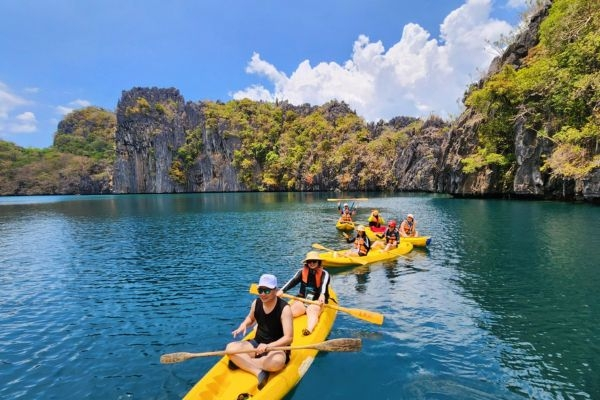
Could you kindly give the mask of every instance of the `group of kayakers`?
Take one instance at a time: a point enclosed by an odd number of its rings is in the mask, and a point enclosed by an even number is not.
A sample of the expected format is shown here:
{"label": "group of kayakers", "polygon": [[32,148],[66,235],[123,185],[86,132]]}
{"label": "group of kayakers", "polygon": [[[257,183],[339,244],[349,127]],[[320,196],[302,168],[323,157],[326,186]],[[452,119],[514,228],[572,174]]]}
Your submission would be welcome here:
{"label": "group of kayakers", "polygon": [[[419,235],[416,229],[416,223],[413,214],[408,214],[398,228],[397,221],[393,219],[389,221],[386,228],[384,218],[380,215],[378,210],[374,209],[371,213],[367,220],[369,227],[376,235],[381,240],[372,241],[366,233],[366,229],[364,225],[358,225],[356,228],[356,236],[352,237],[348,234],[344,232],[343,234],[349,244],[353,242],[354,246],[346,252],[345,256],[366,256],[371,249],[383,249],[383,251],[388,251],[397,248],[401,237],[415,237]],[[343,213],[349,219],[349,213],[344,211],[347,209],[347,204],[344,204]]]}
{"label": "group of kayakers", "polygon": [[[267,383],[270,373],[283,369],[290,360],[290,351],[270,350],[277,347],[288,346],[293,342],[293,319],[303,314],[307,315],[306,327],[302,329],[302,335],[307,336],[313,332],[325,305],[329,299],[330,274],[323,267],[319,253],[311,250],[302,261],[302,266],[283,286],[279,287],[277,277],[271,274],[264,274],[260,277],[258,285],[258,297],[252,303],[248,314],[236,330],[232,332],[234,338],[240,335],[245,336],[247,330],[256,324],[256,332],[254,338],[250,340],[235,341],[228,344],[226,349],[229,354],[229,368],[234,369],[240,368],[257,376],[259,391]],[[387,226],[378,237],[382,239],[372,243],[366,234],[365,225],[357,225],[355,237],[343,233],[348,243],[353,243],[353,247],[347,252],[347,256],[366,256],[371,249],[379,248],[385,251],[396,248],[402,237],[417,236],[416,223],[413,214],[408,214],[398,228],[394,219],[388,222]],[[376,209],[372,211],[368,219],[369,228],[382,230],[386,222]],[[281,298],[284,293],[300,284],[298,297],[312,301],[308,304],[297,300],[289,303]],[[342,208],[339,203],[340,220],[352,222],[352,216],[357,210],[345,203]]]}

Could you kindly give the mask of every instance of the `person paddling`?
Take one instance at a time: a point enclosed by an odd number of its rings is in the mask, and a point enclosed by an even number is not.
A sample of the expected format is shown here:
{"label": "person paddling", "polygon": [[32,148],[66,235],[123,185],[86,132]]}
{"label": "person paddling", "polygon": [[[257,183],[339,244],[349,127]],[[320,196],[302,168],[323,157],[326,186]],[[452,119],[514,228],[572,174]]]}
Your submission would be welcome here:
{"label": "person paddling", "polygon": [[[269,348],[290,345],[293,339],[293,318],[291,309],[288,303],[277,296],[277,278],[270,274],[263,274],[259,280],[258,289],[259,297],[252,302],[249,313],[239,326],[232,333],[234,338],[240,334],[245,335],[248,328],[257,323],[256,333],[253,339],[228,343],[226,351],[237,354],[230,354],[229,368],[234,369],[240,368],[257,376],[259,391],[266,385],[270,373],[283,369],[290,359],[289,351],[269,351]],[[253,349],[257,350],[253,353],[238,353],[241,351]]]}
{"label": "person paddling", "polygon": [[397,226],[396,220],[390,220],[384,234],[385,241],[386,245],[384,251],[392,250],[397,248],[400,240],[400,234],[398,230],[396,224]]}
{"label": "person paddling", "polygon": [[323,309],[323,305],[327,303],[330,297],[329,290],[330,276],[328,272],[322,267],[319,253],[315,251],[309,251],[303,261],[303,267],[295,273],[295,274],[278,292],[279,297],[288,290],[300,284],[299,295],[297,296],[310,300],[317,301],[320,305],[312,304],[305,304],[299,301],[295,301],[291,303],[292,314],[295,317],[305,314],[307,315],[307,326],[302,330],[302,334],[306,336],[310,335],[313,331],[318,321],[320,315]]}

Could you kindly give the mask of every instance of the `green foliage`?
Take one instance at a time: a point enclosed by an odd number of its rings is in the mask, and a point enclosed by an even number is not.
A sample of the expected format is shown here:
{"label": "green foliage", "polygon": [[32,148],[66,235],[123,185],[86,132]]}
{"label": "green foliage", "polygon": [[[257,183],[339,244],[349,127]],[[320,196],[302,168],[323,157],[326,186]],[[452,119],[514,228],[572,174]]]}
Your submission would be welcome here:
{"label": "green foliage", "polygon": [[[509,65],[485,83],[483,87],[470,93],[466,101],[467,105],[472,107],[481,115],[481,123],[478,132],[479,145],[477,153],[463,161],[463,171],[469,172],[493,163],[502,165],[511,160],[514,124],[520,116],[526,121],[528,129],[546,133],[557,145],[545,168],[553,174],[569,178],[581,177],[581,170],[588,170],[594,164],[597,152],[599,123],[597,115],[600,111],[600,2],[591,2],[584,0],[555,0],[548,16],[540,26],[540,44],[531,50],[525,66],[517,71]],[[493,153],[500,157],[490,157]]]}
{"label": "green foliage", "polygon": [[53,147],[60,152],[89,157],[95,160],[107,160],[111,162],[115,160],[115,146],[116,118],[114,113],[95,107],[88,107],[83,109],[74,111],[68,114],[59,125],[54,137]]}
{"label": "green foliage", "polygon": [[87,157],[61,152],[54,148],[43,149],[23,148],[8,142],[0,141],[0,195],[26,195],[49,194],[79,194],[79,189],[82,179],[89,177],[93,181],[104,181],[108,182],[107,173],[109,166],[105,160],[97,161]]}

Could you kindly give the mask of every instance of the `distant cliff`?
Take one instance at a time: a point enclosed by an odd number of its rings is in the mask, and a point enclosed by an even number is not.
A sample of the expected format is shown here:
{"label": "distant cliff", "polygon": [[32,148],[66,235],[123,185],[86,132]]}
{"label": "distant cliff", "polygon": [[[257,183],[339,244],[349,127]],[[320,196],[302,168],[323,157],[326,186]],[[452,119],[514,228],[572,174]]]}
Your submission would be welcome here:
{"label": "distant cliff", "polygon": [[[216,129],[208,129],[202,103],[186,103],[177,89],[135,88],[124,92],[117,106],[116,159],[114,174],[114,193],[161,193],[223,191],[242,191],[246,189],[239,181],[235,170],[232,166],[232,153],[240,141]],[[197,147],[193,153],[193,159],[184,179],[180,179],[175,175],[177,163],[183,162],[177,157],[186,145]]]}
{"label": "distant cliff", "polygon": [[177,89],[137,88],[124,92],[117,109],[116,161],[113,190],[117,193],[153,193],[264,190],[418,191],[444,193],[468,197],[542,198],[568,200],[581,199],[596,201],[600,198],[600,171],[593,163],[598,157],[598,142],[587,155],[588,167],[578,174],[560,173],[549,167],[547,161],[555,157],[556,144],[551,131],[542,136],[533,118],[534,109],[530,107],[530,114],[518,111],[528,108],[527,102],[497,106],[487,97],[486,108],[472,98],[494,92],[487,87],[505,73],[531,67],[531,51],[539,48],[540,24],[547,18],[549,7],[543,7],[532,17],[528,29],[521,32],[503,55],[494,60],[487,75],[464,95],[472,104],[450,125],[433,116],[425,121],[409,118],[396,118],[388,122],[365,123],[345,103],[331,102],[319,107],[306,105],[297,107],[286,103],[270,104],[246,101],[185,103]]}
{"label": "distant cliff", "polygon": [[162,193],[240,191],[418,191],[468,197],[489,197],[600,201],[600,62],[600,3],[581,0],[556,0],[550,5],[540,6],[525,28],[491,65],[486,76],[467,90],[464,97],[466,108],[451,124],[433,116],[425,120],[403,117],[368,124],[343,102],[333,101],[319,106],[256,102],[248,100],[186,102],[176,88],[135,88],[123,92],[115,113],[92,108],[76,111],[61,123],[52,149],[35,154],[0,143],[0,194],[115,193]]}

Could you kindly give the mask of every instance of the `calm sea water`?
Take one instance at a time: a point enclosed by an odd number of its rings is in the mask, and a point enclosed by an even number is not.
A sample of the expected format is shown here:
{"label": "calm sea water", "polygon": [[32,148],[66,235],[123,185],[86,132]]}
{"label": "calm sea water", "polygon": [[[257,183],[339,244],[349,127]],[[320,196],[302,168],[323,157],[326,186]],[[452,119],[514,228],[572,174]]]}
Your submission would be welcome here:
{"label": "calm sea water", "polygon": [[[247,288],[264,272],[274,273],[283,281],[290,277],[313,242],[336,248],[348,247],[333,226],[337,213],[331,194],[226,194],[0,198],[0,399],[180,399],[217,359],[211,356],[169,365],[159,364],[160,354],[178,351],[222,350],[245,315],[253,298]],[[316,396],[327,399],[600,399],[600,208],[581,204],[454,199],[436,196],[399,195],[374,197],[360,204],[357,220],[366,220],[370,208],[378,208],[385,219],[415,213],[420,232],[434,237],[429,249],[416,249],[405,258],[364,267],[333,272],[333,283],[343,306],[382,312],[387,319],[380,327],[339,312],[331,337],[362,337],[364,346],[360,353],[322,353],[288,399],[306,399]]]}

